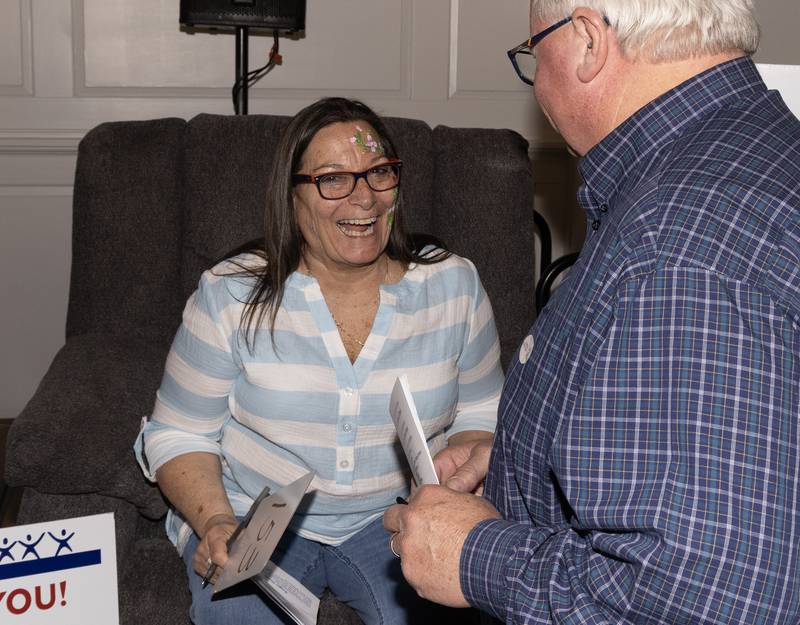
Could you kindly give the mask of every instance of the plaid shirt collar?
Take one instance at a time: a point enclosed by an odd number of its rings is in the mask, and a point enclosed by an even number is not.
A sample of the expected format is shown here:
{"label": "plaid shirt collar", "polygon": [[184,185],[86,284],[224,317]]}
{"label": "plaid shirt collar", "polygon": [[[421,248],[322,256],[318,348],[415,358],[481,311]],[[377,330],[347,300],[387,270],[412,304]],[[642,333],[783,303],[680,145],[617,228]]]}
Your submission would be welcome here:
{"label": "plaid shirt collar", "polygon": [[721,108],[733,100],[740,100],[748,94],[757,94],[767,89],[749,55],[717,65],[688,80],[650,102],[626,120],[589,151],[580,161],[579,170],[585,183],[579,194],[580,203],[592,219],[598,218],[601,205],[605,205],[604,211],[614,206],[614,199],[631,174],[647,162],[698,119],[706,118],[710,111]]}

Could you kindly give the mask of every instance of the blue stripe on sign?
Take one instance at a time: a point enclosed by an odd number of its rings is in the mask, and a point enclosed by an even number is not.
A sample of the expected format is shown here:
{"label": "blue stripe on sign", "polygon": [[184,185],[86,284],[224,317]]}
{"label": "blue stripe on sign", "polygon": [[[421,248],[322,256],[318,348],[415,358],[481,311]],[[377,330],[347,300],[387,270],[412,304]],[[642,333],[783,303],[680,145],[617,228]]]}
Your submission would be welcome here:
{"label": "blue stripe on sign", "polygon": [[59,556],[6,564],[0,566],[0,580],[56,571],[65,570],[100,564],[101,560],[101,549]]}

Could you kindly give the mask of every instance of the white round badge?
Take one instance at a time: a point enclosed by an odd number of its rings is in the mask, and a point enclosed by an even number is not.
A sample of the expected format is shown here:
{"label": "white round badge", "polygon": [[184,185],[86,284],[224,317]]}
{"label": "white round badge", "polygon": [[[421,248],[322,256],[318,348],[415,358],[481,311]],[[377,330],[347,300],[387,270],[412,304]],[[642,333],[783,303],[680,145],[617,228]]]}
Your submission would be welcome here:
{"label": "white round badge", "polygon": [[532,335],[527,335],[524,340],[520,348],[519,353],[519,362],[524,365],[528,360],[532,352],[534,344],[534,340]]}

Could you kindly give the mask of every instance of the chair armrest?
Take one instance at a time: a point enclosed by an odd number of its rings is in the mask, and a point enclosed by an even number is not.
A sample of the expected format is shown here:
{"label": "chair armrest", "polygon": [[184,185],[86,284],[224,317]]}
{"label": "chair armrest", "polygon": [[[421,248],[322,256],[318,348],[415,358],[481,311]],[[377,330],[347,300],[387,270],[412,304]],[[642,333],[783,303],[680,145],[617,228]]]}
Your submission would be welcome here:
{"label": "chair armrest", "polygon": [[57,355],[33,397],[11,426],[8,439],[5,475],[9,485],[31,487],[45,494],[101,494],[122,499],[133,504],[148,518],[157,519],[166,512],[166,505],[157,488],[145,479],[136,462],[132,448],[142,416],[150,412],[163,370],[167,350],[165,346],[154,345],[138,339],[106,334],[86,334],[70,337]]}

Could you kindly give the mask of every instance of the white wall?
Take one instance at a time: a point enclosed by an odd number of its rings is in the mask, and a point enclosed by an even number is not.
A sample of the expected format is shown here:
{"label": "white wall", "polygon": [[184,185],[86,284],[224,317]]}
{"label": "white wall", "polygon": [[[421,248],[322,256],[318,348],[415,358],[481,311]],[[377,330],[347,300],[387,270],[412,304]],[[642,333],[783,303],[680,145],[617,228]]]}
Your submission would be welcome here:
{"label": "white wall", "polygon": [[800,118],[800,65],[758,64],[758,68],[765,82],[769,88],[779,90],[783,99],[795,115]]}
{"label": "white wall", "polygon": [[[187,33],[178,27],[178,0],[0,0],[0,290],[0,418],[14,417],[27,401],[63,340],[70,261],[71,188],[77,144],[87,130],[104,121],[175,116],[189,118],[200,112],[231,113],[230,91],[234,67],[234,38],[232,34]],[[583,233],[574,200],[575,166],[531,99],[530,90],[516,79],[504,51],[529,36],[526,0],[308,0],[305,36],[280,42],[285,62],[250,91],[249,112],[291,114],[318,97],[334,94],[359,97],[384,114],[420,118],[432,125],[514,128],[530,140],[535,163],[536,205],[555,229],[555,256],[578,247]],[[769,17],[780,24],[787,13],[797,11],[796,0],[770,0]],[[251,37],[251,69],[262,65],[271,37]],[[800,63],[800,54],[782,51],[766,61]]]}

